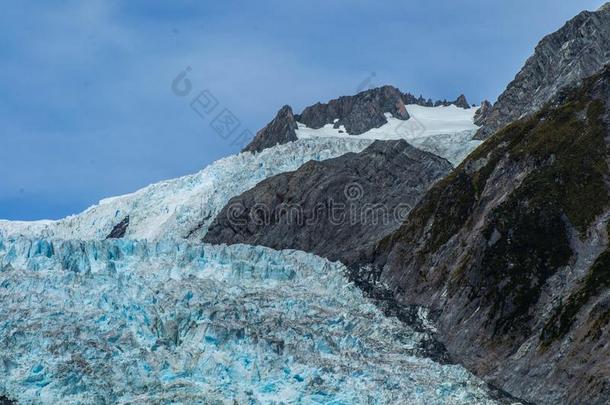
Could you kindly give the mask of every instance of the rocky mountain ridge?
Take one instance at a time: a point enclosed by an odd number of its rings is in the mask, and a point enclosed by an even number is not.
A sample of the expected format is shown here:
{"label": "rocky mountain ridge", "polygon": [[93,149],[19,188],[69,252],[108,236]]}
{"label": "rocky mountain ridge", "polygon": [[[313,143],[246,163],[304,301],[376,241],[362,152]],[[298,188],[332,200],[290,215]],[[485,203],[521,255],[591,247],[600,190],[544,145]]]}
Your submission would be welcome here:
{"label": "rocky mountain ridge", "polygon": [[427,107],[448,106],[453,104],[460,108],[468,109],[470,106],[465,96],[461,95],[454,101],[441,100],[434,102],[430,99],[425,99],[421,96],[417,97],[409,93],[403,93],[394,86],[385,86],[366,90],[352,96],[345,96],[332,100],[327,103],[317,103],[304,109],[302,113],[295,115],[291,107],[287,105],[281,108],[274,119],[255,135],[253,140],[242,151],[259,152],[266,148],[296,140],[297,121],[313,129],[318,129],[330,124],[335,128],[344,128],[347,135],[360,135],[374,128],[379,128],[388,122],[386,116],[387,112],[399,120],[408,120],[410,117],[404,105],[414,104]]}
{"label": "rocky mountain ridge", "polygon": [[584,11],[569,21],[559,30],[543,38],[537,46],[534,53],[492,107],[479,114],[475,123],[481,127],[475,138],[483,140],[489,137],[498,130],[514,121],[539,110],[563,88],[578,84],[581,80],[594,74],[610,61],[610,3],[607,3],[596,11]]}
{"label": "rocky mountain ridge", "polygon": [[[169,251],[186,256],[161,267],[169,272],[174,263],[202,260],[190,247],[140,244],[135,237],[216,243],[264,245],[276,249],[299,249],[351,265],[350,280],[376,301],[388,319],[419,318],[432,323],[441,344],[427,339],[415,352],[440,361],[451,357],[502,389],[518,397],[540,404],[569,403],[606,404],[610,398],[610,201],[610,66],[585,79],[607,56],[610,2],[596,12],[584,12],[543,40],[522,71],[495,105],[483,103],[475,119],[484,126],[479,136],[488,140],[453,171],[448,161],[415,148],[403,140],[367,141],[357,135],[388,123],[387,113],[404,122],[411,118],[405,105],[470,107],[462,95],[453,102],[424,100],[387,85],[309,107],[298,115],[285,105],[245,150],[249,152],[220,161],[198,174],[156,185],[132,194],[103,202],[82,215],[53,223],[0,225],[34,234],[22,244],[23,255],[33,259],[37,271],[56,255],[53,245],[41,236],[94,238],[53,264],[63,271],[87,274],[78,255],[88,253],[112,279],[127,256],[157,248],[164,261]],[[253,276],[247,260],[270,256],[261,273],[273,281],[261,283],[260,301],[247,308],[266,308],[270,286],[294,269],[280,265],[286,252],[270,252],[255,245],[205,248],[247,253],[234,270],[241,278]],[[297,139],[298,122],[317,129],[330,125],[352,136],[323,139]],[[222,325],[204,337],[209,348],[219,342],[244,342],[241,329],[226,328]],[[33,270],[24,279],[15,265],[16,256],[7,248],[1,274],[11,274],[12,281],[39,283]],[[315,269],[315,280],[322,285],[334,265],[310,267],[319,260],[299,252],[287,252],[307,259],[294,274]],[[181,292],[194,284],[201,295],[217,290],[203,288],[195,278],[176,289],[177,294],[165,308],[179,304],[190,311],[191,297]],[[295,328],[294,337],[303,338],[302,328],[323,326],[328,316],[317,301],[332,298],[331,293],[311,300],[322,315]],[[301,316],[289,298],[273,325],[262,330],[261,336],[283,331],[285,308]],[[358,217],[334,218],[318,204],[332,200]],[[192,323],[167,319],[166,345],[184,338],[176,331]],[[338,348],[332,343],[333,330],[313,345],[323,356]],[[266,350],[278,356],[292,347],[275,335]],[[100,237],[109,249],[101,254],[94,249]],[[338,321],[327,326],[346,332],[349,327]],[[142,277],[156,277],[148,268],[140,268]],[[22,288],[24,303],[35,288]],[[24,367],[24,382],[29,380],[32,367]],[[226,313],[243,313],[235,303]],[[299,354],[306,346],[301,343],[291,345]],[[310,280],[295,289],[299,297]],[[167,282],[176,282],[175,274],[167,274]],[[204,274],[221,286],[214,274]],[[233,256],[218,262],[225,266]],[[320,383],[312,373],[311,384]],[[200,304],[209,309],[207,298]],[[376,360],[387,360],[383,352]]]}
{"label": "rocky mountain ridge", "polygon": [[378,244],[373,261],[363,269],[363,276],[389,286],[400,305],[426,305],[436,315],[441,340],[453,356],[481,376],[514,395],[538,403],[575,403],[604,404],[610,397],[610,280],[610,185],[610,66],[585,81],[583,86],[561,92],[548,106],[531,117],[509,125],[482,145],[450,175],[436,184],[413,210],[400,228]]}
{"label": "rocky mountain ridge", "polygon": [[230,200],[214,220],[203,241],[212,244],[246,244],[267,246],[276,249],[295,249],[310,252],[334,261],[339,260],[345,263],[354,263],[370,255],[375,243],[397,228],[402,222],[408,213],[435,181],[446,176],[454,168],[449,162],[432,154],[416,149],[403,140],[395,141],[376,141],[361,153],[351,153],[332,159],[319,162],[312,161],[301,166],[298,170],[277,175],[261,182],[246,192]]}

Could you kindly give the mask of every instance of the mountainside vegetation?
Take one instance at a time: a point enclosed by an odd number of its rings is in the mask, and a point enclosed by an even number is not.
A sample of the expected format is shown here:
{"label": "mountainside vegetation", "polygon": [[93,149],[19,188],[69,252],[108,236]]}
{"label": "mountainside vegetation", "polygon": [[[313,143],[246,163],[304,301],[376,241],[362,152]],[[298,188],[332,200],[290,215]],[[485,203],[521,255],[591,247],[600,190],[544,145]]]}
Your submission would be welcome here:
{"label": "mountainside vegetation", "polygon": [[477,149],[449,176],[435,185],[414,209],[401,227],[378,244],[373,266],[381,269],[381,280],[391,287],[399,301],[407,305],[420,304],[438,311],[443,341],[451,353],[504,389],[522,398],[545,402],[575,400],[579,391],[592,401],[610,396],[610,367],[600,372],[597,366],[610,355],[608,342],[610,259],[607,228],[610,215],[609,129],[610,69],[606,67],[603,72],[588,79],[580,87],[564,91],[537,114],[505,127]]}

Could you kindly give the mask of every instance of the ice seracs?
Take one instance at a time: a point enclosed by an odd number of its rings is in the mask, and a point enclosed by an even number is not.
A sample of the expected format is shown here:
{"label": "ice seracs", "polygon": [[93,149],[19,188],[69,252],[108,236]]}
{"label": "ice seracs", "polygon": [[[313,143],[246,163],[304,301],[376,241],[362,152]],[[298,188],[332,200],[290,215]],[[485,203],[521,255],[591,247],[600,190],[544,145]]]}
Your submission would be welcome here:
{"label": "ice seracs", "polygon": [[198,173],[153,184],[131,194],[105,199],[80,214],[56,221],[36,221],[32,222],[0,221],[0,235],[21,235],[34,238],[89,239],[105,239],[117,224],[129,217],[129,224],[123,237],[152,240],[171,238],[177,239],[203,237],[214,218],[232,197],[239,195],[270,176],[297,169],[309,160],[323,160],[337,157],[349,152],[360,152],[375,140],[405,139],[414,146],[442,157],[457,165],[481,142],[470,139],[477,128],[472,121],[477,108],[463,109],[454,105],[433,107],[411,104],[406,106],[410,119],[401,121],[386,112],[387,123],[379,128],[374,128],[358,136],[349,135],[343,127],[336,129],[330,124],[318,129],[311,129],[298,123],[297,141],[274,146],[255,153],[246,152],[218,160]]}
{"label": "ice seracs", "polygon": [[303,164],[311,160],[323,160],[339,156],[349,152],[359,152],[368,146],[372,140],[354,138],[350,139],[318,139],[300,140],[266,149],[258,153],[243,153],[218,160],[198,173],[153,184],[131,194],[105,199],[80,214],[56,221],[36,221],[32,222],[0,221],[0,233],[6,236],[19,235],[35,238],[85,239],[105,239],[117,225],[129,215],[129,223],[124,236],[128,238],[155,240],[167,238],[179,239],[204,235],[210,223],[231,198],[242,193],[268,177],[284,172],[298,169]]}
{"label": "ice seracs", "polygon": [[[451,106],[426,109],[408,105],[411,119],[403,121],[386,114],[389,123],[359,136],[350,136],[341,128],[334,134],[326,127],[314,131],[300,125],[298,140],[252,153],[246,152],[219,160],[198,173],[153,184],[131,194],[105,199],[82,213],[57,221],[16,222],[0,221],[0,333],[0,393],[23,403],[225,403],[285,403],[493,403],[483,382],[458,365],[442,365],[422,356],[430,335],[385,315],[346,278],[346,267],[303,252],[273,250],[256,246],[190,245],[183,239],[200,240],[218,213],[231,199],[271,176],[297,169],[309,160],[324,160],[365,149],[376,139],[404,139],[457,163],[471,146],[462,134],[472,134],[470,111]],[[119,224],[121,239],[106,239]]]}
{"label": "ice seracs", "polygon": [[429,404],[493,403],[486,393],[486,385],[459,365],[441,365],[416,354],[423,335],[386,316],[344,277],[345,268],[307,253],[238,245],[230,246],[190,245],[166,241],[151,243],[129,240],[83,241],[32,240],[19,238],[0,240],[0,350],[0,393],[23,403],[301,403],[305,404],[398,403]]}

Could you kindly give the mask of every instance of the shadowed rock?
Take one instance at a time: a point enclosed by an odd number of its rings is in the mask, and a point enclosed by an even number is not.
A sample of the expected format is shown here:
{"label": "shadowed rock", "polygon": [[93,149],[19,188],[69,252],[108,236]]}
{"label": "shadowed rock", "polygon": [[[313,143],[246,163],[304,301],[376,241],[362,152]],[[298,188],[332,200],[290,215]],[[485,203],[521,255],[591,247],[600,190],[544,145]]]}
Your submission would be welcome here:
{"label": "shadowed rock", "polygon": [[257,133],[255,137],[250,144],[245,147],[242,151],[259,152],[264,149],[275,146],[277,144],[282,144],[297,140],[296,132],[297,126],[291,106],[286,105],[281,108],[274,119],[270,123]]}
{"label": "shadowed rock", "polygon": [[471,108],[471,107],[466,98],[462,93],[452,104],[464,109],[468,109]]}
{"label": "shadowed rock", "polygon": [[106,238],[107,239],[119,239],[124,237],[126,233],[127,229],[129,225],[130,217],[126,216],[123,220],[116,225],[115,226],[110,233]]}
{"label": "shadowed rock", "polygon": [[330,160],[319,162],[308,162],[296,171],[275,176],[260,183],[254,188],[231,200],[215,219],[204,239],[208,243],[246,244],[261,245],[278,249],[297,249],[315,253],[320,256],[346,263],[352,263],[367,257],[378,240],[397,228],[411,208],[435,181],[449,173],[452,167],[448,161],[429,153],[421,151],[402,141],[377,141],[359,154],[352,153]]}
{"label": "shadowed rock", "polygon": [[349,135],[359,135],[373,128],[377,128],[388,122],[384,113],[389,113],[396,118],[406,121],[409,117],[400,91],[392,86],[386,86],[362,92],[354,96],[345,96],[331,101],[326,104],[318,103],[305,109],[296,119],[310,128],[318,129],[328,124],[334,124],[335,129],[344,126]]}
{"label": "shadowed rock", "polygon": [[603,404],[610,398],[610,347],[608,343],[610,336],[610,182],[610,66],[601,73],[585,80],[582,87],[561,92],[547,107],[530,117],[510,124],[478,148],[450,175],[436,184],[410,213],[404,225],[377,244],[372,263],[364,263],[361,270],[393,290],[395,298],[404,305],[424,305],[436,314],[440,338],[452,357],[492,383],[518,397],[540,404],[569,403]]}
{"label": "shadowed rock", "polygon": [[479,109],[475,112],[474,119],[475,123],[478,122],[482,122],[486,119],[492,108],[492,104],[487,100],[484,100],[481,105]]}
{"label": "shadowed rock", "polygon": [[457,97],[457,99],[453,101],[441,100],[436,101],[432,106],[436,107],[443,106],[448,107],[446,106],[454,105],[460,108],[468,109],[471,108],[465,96],[463,94]]}

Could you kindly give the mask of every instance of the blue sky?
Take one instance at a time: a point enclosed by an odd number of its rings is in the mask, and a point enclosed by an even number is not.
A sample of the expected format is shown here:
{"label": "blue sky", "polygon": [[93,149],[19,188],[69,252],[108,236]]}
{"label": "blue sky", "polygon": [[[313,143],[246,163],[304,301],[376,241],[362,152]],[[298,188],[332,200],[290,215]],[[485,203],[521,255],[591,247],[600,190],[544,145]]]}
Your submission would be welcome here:
{"label": "blue sky", "polygon": [[[249,1],[124,0],[58,1],[4,1],[0,18],[0,169],[4,176],[0,186],[0,218],[25,220],[60,217],[77,213],[105,197],[131,192],[152,182],[195,172],[215,160],[240,149],[232,140],[221,139],[210,127],[210,117],[200,117],[188,106],[191,99],[205,89],[218,101],[218,110],[229,109],[241,122],[239,130],[255,132],[267,123],[281,106],[288,103],[298,111],[313,103],[356,92],[368,80],[374,85],[390,84],[424,97],[453,99],[461,92],[472,102],[496,98],[519,69],[542,36],[553,31],[582,9],[596,10],[603,1],[543,0],[465,1],[378,1],[316,0],[293,2],[275,0]],[[171,90],[174,78],[188,67],[192,89],[188,96],[180,97]]]}

